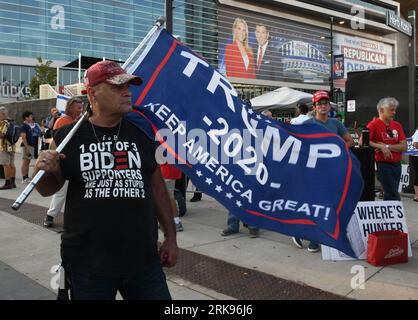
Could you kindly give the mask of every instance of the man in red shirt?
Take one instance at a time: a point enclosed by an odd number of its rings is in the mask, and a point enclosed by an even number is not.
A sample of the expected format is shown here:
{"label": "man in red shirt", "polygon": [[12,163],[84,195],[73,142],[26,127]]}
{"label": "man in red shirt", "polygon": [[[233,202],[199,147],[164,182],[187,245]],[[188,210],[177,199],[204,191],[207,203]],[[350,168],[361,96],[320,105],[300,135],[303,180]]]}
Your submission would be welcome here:
{"label": "man in red shirt", "polygon": [[383,187],[384,191],[384,200],[400,200],[398,190],[401,174],[401,162],[402,152],[407,151],[407,144],[405,134],[401,124],[393,120],[399,103],[395,98],[389,97],[380,100],[377,105],[379,117],[370,122],[367,126],[370,133],[370,146],[375,149],[375,159],[377,166],[377,176]]}
{"label": "man in red shirt", "polygon": [[162,176],[164,179],[169,196],[173,212],[174,212],[174,220],[177,232],[183,231],[183,226],[181,221],[179,217],[179,212],[177,209],[174,192],[175,192],[175,184],[176,180],[180,179],[182,175],[181,170],[177,168],[173,165],[167,163],[160,166]]}

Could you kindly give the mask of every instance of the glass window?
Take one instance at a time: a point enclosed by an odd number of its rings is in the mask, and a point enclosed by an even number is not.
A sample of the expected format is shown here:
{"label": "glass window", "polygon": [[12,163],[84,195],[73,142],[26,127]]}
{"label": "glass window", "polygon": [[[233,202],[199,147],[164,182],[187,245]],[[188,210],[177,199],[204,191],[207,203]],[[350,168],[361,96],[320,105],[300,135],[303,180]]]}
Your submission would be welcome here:
{"label": "glass window", "polygon": [[18,66],[11,66],[11,77],[10,79],[11,85],[15,86],[19,86],[20,82],[20,67]]}
{"label": "glass window", "polygon": [[9,65],[3,65],[2,81],[4,85],[10,85],[11,73],[11,66]]}
{"label": "glass window", "polygon": [[19,85],[22,86],[28,86],[30,82],[29,73],[29,67],[23,66],[21,66],[20,69],[20,81]]}

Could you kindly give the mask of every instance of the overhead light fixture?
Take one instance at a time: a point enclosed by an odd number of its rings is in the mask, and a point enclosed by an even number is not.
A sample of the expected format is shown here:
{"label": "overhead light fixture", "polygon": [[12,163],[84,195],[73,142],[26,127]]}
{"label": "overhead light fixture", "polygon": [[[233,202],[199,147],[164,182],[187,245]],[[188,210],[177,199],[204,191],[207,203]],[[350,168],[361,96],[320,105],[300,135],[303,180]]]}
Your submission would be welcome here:
{"label": "overhead light fixture", "polygon": [[345,22],[346,21],[342,20],[340,21],[339,22],[340,26],[341,25],[345,24]]}

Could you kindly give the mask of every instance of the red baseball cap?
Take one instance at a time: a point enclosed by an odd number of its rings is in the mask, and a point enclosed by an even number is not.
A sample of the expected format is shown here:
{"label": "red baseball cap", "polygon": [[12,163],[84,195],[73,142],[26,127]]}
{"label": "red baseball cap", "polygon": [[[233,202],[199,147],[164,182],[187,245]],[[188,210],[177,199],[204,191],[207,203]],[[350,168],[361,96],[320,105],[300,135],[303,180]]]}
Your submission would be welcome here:
{"label": "red baseball cap", "polygon": [[328,93],[325,91],[318,91],[314,93],[313,98],[313,103],[316,103],[321,100],[325,99],[330,100],[329,97]]}
{"label": "red baseball cap", "polygon": [[142,79],[136,76],[128,74],[124,69],[120,67],[118,63],[108,60],[104,60],[106,61],[101,61],[93,65],[88,68],[85,74],[85,81],[84,83],[86,87],[92,87],[101,83],[104,82],[115,85],[120,85],[128,83],[136,85],[140,85],[142,83]]}

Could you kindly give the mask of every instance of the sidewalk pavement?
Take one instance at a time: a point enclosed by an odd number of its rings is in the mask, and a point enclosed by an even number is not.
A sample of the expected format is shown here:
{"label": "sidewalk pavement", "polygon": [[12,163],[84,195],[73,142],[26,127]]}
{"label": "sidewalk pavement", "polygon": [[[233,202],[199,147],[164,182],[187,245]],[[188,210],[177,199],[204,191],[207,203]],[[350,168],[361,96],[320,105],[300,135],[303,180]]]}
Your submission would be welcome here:
{"label": "sidewalk pavement", "polygon": [[[309,286],[350,299],[418,299],[418,204],[408,196],[402,196],[412,246],[413,256],[408,263],[384,267],[374,267],[361,260],[345,261],[323,261],[320,253],[310,253],[306,250],[299,249],[294,246],[290,237],[269,231],[261,230],[260,238],[250,239],[247,229],[241,228],[241,233],[224,238],[219,234],[226,226],[227,210],[207,195],[203,195],[202,201],[193,203],[187,202],[188,212],[182,219],[184,230],[178,234],[178,243],[180,248],[212,258],[257,271],[282,279]],[[0,299],[49,299],[51,290],[50,281],[53,276],[50,272],[51,267],[59,263],[59,234],[6,213],[3,206],[0,210],[0,277],[2,285],[7,277],[6,288],[10,291],[0,290]],[[233,299],[235,298],[191,282],[168,272],[168,282],[173,298],[177,300],[188,299],[194,300],[209,299]],[[0,191],[0,198],[10,199],[10,206],[25,187],[19,180],[17,189]],[[363,289],[353,289],[351,285],[356,282],[356,274],[352,266],[364,266],[365,278]],[[49,207],[50,198],[42,198],[35,190],[25,202],[45,207]],[[28,288],[26,296],[21,294],[22,286]],[[192,194],[187,194],[188,201]]]}

